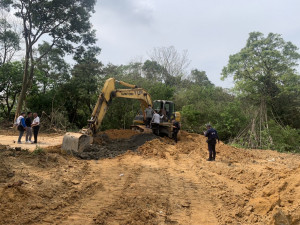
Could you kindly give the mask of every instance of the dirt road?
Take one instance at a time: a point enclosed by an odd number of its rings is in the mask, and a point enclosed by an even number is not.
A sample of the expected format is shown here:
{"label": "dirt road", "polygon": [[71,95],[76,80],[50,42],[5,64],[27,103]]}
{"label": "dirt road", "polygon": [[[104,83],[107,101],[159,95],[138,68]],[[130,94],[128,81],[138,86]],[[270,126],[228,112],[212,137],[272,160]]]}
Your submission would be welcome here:
{"label": "dirt road", "polygon": [[4,135],[0,135],[0,144],[3,145],[8,145],[12,147],[13,148],[17,147],[21,147],[23,149],[27,149],[31,151],[35,150],[38,147],[45,148],[47,147],[59,145],[62,143],[63,137],[62,135],[53,135],[50,137],[44,136],[39,136],[38,138],[38,142],[37,144],[25,143],[24,139],[26,138],[24,137],[23,136],[22,143],[22,144],[17,144],[18,136],[13,135],[11,136]]}
{"label": "dirt road", "polygon": [[[0,154],[0,224],[183,224],[239,224],[243,225],[257,224],[262,225],[269,224],[300,225],[300,155],[284,154],[272,151],[249,150],[237,149],[220,143],[217,147],[217,162],[206,162],[207,154],[205,139],[202,135],[183,133],[181,140],[176,146],[168,138],[153,139],[130,151],[99,160],[82,160],[61,153],[58,147],[48,148],[48,153],[33,154],[26,151],[13,151],[3,145]],[[115,142],[111,141],[111,145],[115,146]]]}

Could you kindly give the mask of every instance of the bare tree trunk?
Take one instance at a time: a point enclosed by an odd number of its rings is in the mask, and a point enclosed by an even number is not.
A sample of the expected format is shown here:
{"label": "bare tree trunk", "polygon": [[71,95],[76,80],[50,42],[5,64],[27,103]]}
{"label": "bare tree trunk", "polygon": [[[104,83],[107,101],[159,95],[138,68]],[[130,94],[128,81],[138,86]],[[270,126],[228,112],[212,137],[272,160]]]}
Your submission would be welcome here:
{"label": "bare tree trunk", "polygon": [[27,92],[32,83],[34,71],[34,61],[32,49],[32,44],[30,39],[29,39],[27,40],[26,41],[26,49],[25,62],[23,80],[22,85],[22,89],[18,99],[17,106],[15,114],[15,118],[14,121],[15,121],[21,112],[23,105],[25,101]]}
{"label": "bare tree trunk", "polygon": [[28,89],[28,82],[29,76],[28,72],[29,62],[29,56],[28,51],[25,58],[25,65],[23,78],[22,85],[22,89],[20,94],[18,98],[17,106],[15,114],[15,118],[14,121],[15,121],[21,112],[25,98],[26,98],[26,94]]}

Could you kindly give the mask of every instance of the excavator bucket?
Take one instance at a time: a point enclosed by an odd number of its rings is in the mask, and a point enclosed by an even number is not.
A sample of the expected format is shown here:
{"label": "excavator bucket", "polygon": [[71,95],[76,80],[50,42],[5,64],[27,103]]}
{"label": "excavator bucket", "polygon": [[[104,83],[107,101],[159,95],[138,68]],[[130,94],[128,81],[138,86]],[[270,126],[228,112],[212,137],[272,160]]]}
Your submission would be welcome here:
{"label": "excavator bucket", "polygon": [[62,149],[68,151],[70,151],[81,152],[93,142],[93,137],[90,136],[85,134],[77,133],[66,133],[64,136],[62,145]]}

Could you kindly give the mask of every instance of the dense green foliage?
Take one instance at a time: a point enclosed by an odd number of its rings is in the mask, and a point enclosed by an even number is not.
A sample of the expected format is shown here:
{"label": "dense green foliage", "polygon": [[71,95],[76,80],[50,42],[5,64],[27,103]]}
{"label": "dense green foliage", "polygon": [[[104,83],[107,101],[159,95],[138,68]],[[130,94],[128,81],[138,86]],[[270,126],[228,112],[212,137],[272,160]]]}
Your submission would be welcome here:
{"label": "dense green foliage", "polygon": [[298,48],[290,42],[284,41],[280,35],[271,33],[264,37],[263,33],[255,32],[250,33],[245,47],[239,52],[230,56],[228,64],[222,71],[223,78],[233,76],[235,84],[234,90],[238,98],[246,102],[251,105],[250,112],[249,123],[242,132],[237,137],[235,142],[243,146],[253,148],[274,148],[284,150],[295,150],[299,151],[299,141],[300,137],[298,133],[294,128],[299,129],[300,114],[299,110],[300,94],[300,77],[296,70],[300,58],[300,54],[297,52]]}
{"label": "dense green foliage", "polygon": [[[13,8],[14,16],[20,20],[22,24],[22,35],[24,43],[25,54],[24,55],[24,69],[21,92],[18,97],[15,118],[17,117],[21,110],[25,101],[26,96],[36,79],[35,75],[36,65],[56,47],[61,50],[68,53],[77,54],[85,51],[85,47],[94,44],[96,40],[95,33],[89,20],[94,10],[95,0],[74,0],[62,1],[58,0],[48,1],[22,0],[6,0],[0,2],[0,9],[9,11]],[[43,53],[36,57],[34,53],[35,48],[41,40],[41,39],[46,37],[51,43],[43,47]],[[11,32],[8,36],[10,40],[14,40]],[[4,41],[1,34],[0,36],[0,43]],[[0,28],[2,28],[2,24],[0,20]]]}
{"label": "dense green foliage", "polygon": [[17,62],[14,62],[6,63],[0,66],[0,115],[5,118],[10,119],[11,119],[11,113],[17,99],[17,97],[21,90],[22,78],[23,66],[22,62],[15,61]]}

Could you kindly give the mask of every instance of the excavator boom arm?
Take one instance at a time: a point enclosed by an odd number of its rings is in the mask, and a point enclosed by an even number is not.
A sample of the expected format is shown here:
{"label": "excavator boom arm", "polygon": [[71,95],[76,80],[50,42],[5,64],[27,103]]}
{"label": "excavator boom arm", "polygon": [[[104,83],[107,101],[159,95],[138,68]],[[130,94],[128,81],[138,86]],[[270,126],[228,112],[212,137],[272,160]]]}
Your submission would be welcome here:
{"label": "excavator boom arm", "polygon": [[[109,78],[105,83],[103,87],[102,91],[98,98],[97,102],[93,111],[91,119],[89,121],[89,128],[87,129],[86,134],[91,135],[95,134],[101,125],[103,119],[108,109],[108,107],[114,97],[124,98],[135,99],[139,100],[141,104],[141,108],[144,114],[144,110],[148,105],[152,106],[152,102],[151,97],[145,90],[141,88],[137,88],[136,85],[129,84],[125,82],[121,81],[117,81],[113,78]],[[124,86],[132,88],[130,89],[115,89],[115,83],[117,82]]]}

